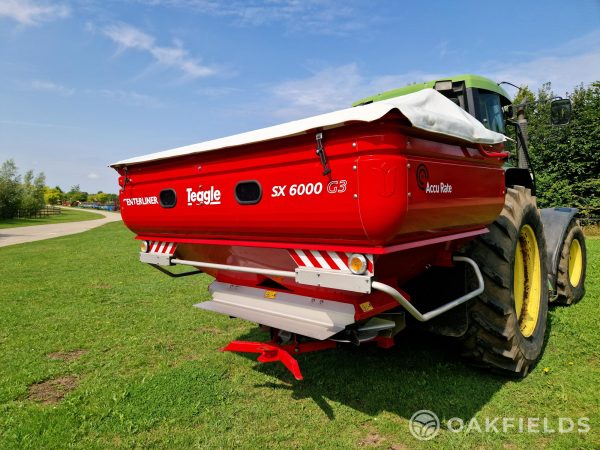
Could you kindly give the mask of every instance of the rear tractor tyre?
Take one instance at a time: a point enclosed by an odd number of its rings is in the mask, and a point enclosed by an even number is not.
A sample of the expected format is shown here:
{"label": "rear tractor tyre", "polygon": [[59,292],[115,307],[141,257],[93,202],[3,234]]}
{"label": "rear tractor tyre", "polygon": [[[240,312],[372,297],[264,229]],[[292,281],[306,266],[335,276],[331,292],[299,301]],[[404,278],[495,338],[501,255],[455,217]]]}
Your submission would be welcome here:
{"label": "rear tractor tyre", "polygon": [[565,238],[562,245],[561,254],[557,272],[557,283],[556,281],[557,294],[556,303],[564,305],[570,305],[579,301],[584,296],[585,292],[586,261],[587,257],[586,252],[585,239],[582,230],[576,221],[572,221],[569,226],[565,234]]}
{"label": "rear tractor tyre", "polygon": [[489,232],[472,241],[466,249],[466,255],[476,261],[484,277],[485,291],[469,303],[469,327],[462,341],[463,355],[474,364],[517,377],[524,377],[540,358],[544,344],[548,306],[546,246],[542,222],[536,206],[536,202],[529,189],[519,186],[507,189],[504,208],[496,220],[489,228]]}

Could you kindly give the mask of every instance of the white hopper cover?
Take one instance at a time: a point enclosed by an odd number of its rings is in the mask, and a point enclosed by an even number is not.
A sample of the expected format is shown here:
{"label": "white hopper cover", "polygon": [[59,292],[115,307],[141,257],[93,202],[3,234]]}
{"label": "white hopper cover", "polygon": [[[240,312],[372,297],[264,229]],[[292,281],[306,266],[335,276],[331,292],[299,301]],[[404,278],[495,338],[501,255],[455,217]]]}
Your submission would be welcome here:
{"label": "white hopper cover", "polygon": [[395,108],[406,117],[415,128],[482,144],[493,144],[502,142],[507,139],[504,135],[488,130],[479,121],[434,89],[424,89],[414,93],[365,105],[354,107],[239,134],[120,161],[112,164],[111,167],[116,167],[223,149],[246,144],[261,142],[302,134],[310,130],[338,126],[352,121],[369,122],[377,120]]}

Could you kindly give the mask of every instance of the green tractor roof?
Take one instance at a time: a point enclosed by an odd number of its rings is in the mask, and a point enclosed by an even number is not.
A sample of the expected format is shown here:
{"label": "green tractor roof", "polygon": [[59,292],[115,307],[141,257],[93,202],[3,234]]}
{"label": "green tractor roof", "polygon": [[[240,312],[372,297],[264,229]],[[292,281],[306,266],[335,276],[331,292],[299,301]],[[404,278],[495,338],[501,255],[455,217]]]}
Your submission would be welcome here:
{"label": "green tractor roof", "polygon": [[356,106],[363,104],[380,101],[416,92],[426,88],[434,88],[435,83],[439,81],[445,81],[450,80],[454,82],[464,81],[466,88],[475,88],[484,89],[495,92],[504,97],[510,102],[510,97],[506,91],[495,82],[487,78],[481,76],[469,74],[465,74],[447,78],[443,78],[422,83],[408,85],[400,88],[391,90],[358,100],[351,105]]}

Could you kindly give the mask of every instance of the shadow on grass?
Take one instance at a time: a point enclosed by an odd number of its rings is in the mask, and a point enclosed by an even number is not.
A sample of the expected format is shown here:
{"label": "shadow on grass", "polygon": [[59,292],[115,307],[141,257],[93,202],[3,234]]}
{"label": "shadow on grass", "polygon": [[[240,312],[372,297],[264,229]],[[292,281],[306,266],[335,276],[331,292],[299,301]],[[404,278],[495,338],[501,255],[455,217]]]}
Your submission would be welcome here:
{"label": "shadow on grass", "polygon": [[[420,332],[406,332],[398,336],[396,347],[388,350],[380,349],[371,343],[361,346],[339,345],[338,349],[297,356],[305,380],[297,381],[280,363],[258,364],[253,369],[280,380],[254,386],[258,388],[287,390],[297,400],[311,398],[331,421],[336,418],[330,402],[339,403],[372,416],[387,412],[409,419],[417,410],[426,409],[434,411],[442,421],[456,416],[469,421],[509,379],[505,377],[468,367],[459,357],[454,340]],[[257,329],[239,338],[243,340],[264,341],[269,337]],[[255,360],[256,354],[237,354]]]}

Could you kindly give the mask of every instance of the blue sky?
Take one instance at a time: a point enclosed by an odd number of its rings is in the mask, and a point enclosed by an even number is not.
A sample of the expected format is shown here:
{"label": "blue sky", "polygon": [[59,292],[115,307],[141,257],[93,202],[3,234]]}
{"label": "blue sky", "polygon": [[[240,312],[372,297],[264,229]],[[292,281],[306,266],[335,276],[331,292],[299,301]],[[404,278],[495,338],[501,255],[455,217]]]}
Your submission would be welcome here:
{"label": "blue sky", "polygon": [[564,94],[576,85],[600,79],[600,1],[522,1],[517,4],[475,1],[431,2],[400,1],[262,0],[233,1],[199,0],[0,0],[0,161],[13,157],[21,170],[45,171],[48,184],[66,189],[75,184],[90,192],[117,192],[116,174],[105,166],[117,160],[189,144],[346,107],[357,98],[410,83],[467,72],[536,87],[551,80],[556,94]]}

